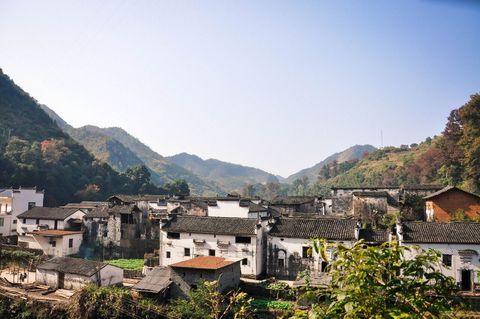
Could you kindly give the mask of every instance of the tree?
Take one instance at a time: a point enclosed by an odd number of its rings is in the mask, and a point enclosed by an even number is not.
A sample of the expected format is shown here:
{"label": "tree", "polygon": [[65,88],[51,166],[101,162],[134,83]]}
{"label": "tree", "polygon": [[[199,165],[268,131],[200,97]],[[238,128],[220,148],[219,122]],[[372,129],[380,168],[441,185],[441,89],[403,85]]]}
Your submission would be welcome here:
{"label": "tree", "polygon": [[172,183],[167,183],[164,187],[167,193],[167,194],[171,195],[184,196],[188,196],[190,195],[190,191],[188,183],[183,179],[179,179],[181,180],[176,180]]}
{"label": "tree", "polygon": [[467,185],[472,191],[476,192],[480,191],[480,94],[475,94],[471,96],[471,100],[461,107],[458,112],[463,128],[463,134],[460,140],[459,144],[463,147],[464,155],[462,162],[465,168],[465,178]]}
{"label": "tree", "polygon": [[[329,273],[332,277],[331,285],[327,290],[327,295],[330,302],[327,306],[316,305],[317,316],[327,318],[429,318],[448,317],[459,302],[456,293],[457,289],[453,278],[444,275],[438,271],[436,267],[439,263],[440,253],[434,250],[422,251],[400,246],[398,242],[385,243],[380,246],[367,247],[363,241],[358,241],[350,248],[340,244],[333,247],[338,258],[329,265]],[[327,247],[326,240],[314,239],[312,247],[327,261],[326,251]]]}
{"label": "tree", "polygon": [[252,314],[252,310],[250,305],[251,301],[246,293],[237,291],[231,291],[227,293],[220,293],[218,290],[218,281],[209,282],[205,281],[199,283],[198,287],[189,291],[187,299],[177,299],[172,301],[170,309],[170,313],[175,317],[197,319],[211,318],[215,319],[238,318],[253,318]]}

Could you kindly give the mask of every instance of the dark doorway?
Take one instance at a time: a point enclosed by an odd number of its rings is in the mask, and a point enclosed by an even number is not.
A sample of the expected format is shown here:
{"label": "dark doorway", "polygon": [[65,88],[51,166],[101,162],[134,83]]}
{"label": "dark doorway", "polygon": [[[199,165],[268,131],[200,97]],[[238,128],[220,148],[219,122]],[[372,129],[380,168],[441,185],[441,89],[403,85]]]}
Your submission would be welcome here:
{"label": "dark doorway", "polygon": [[461,273],[461,290],[464,291],[470,291],[472,290],[471,275],[471,270],[462,270]]}
{"label": "dark doorway", "polygon": [[54,229],[57,230],[58,226],[58,222],[56,219],[54,222]]}
{"label": "dark doorway", "polygon": [[64,287],[64,281],[65,275],[66,274],[58,272],[58,289],[63,289]]}

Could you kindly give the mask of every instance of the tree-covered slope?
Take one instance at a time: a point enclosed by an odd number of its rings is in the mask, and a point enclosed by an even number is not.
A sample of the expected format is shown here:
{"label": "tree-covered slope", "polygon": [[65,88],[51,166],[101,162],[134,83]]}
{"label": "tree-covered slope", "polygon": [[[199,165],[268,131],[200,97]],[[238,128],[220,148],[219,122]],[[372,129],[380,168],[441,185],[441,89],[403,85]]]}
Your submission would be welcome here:
{"label": "tree-covered slope", "polygon": [[319,173],[323,166],[327,165],[335,161],[338,163],[341,163],[361,159],[365,153],[372,153],[377,149],[371,145],[366,145],[355,145],[341,152],[336,153],[326,158],[320,162],[309,168],[304,169],[296,173],[289,176],[285,181],[287,183],[293,183],[295,180],[303,178],[304,176],[308,177],[308,180],[311,184],[317,181]]}
{"label": "tree-covered slope", "polygon": [[213,180],[217,183],[224,189],[228,191],[239,191],[246,184],[252,184],[272,182],[278,182],[277,177],[271,174],[259,169],[221,161],[214,159],[210,159],[204,160],[197,156],[185,153],[182,153],[166,158],[171,162],[176,164],[208,180]]}
{"label": "tree-covered slope", "polygon": [[6,75],[0,70],[0,135],[0,186],[36,186],[41,189],[45,189],[45,204],[50,205],[56,205],[86,199],[103,199],[116,192],[132,192],[130,179],[119,174],[106,164],[96,161],[89,152],[60,129],[55,123],[40,107],[37,101],[19,87]]}

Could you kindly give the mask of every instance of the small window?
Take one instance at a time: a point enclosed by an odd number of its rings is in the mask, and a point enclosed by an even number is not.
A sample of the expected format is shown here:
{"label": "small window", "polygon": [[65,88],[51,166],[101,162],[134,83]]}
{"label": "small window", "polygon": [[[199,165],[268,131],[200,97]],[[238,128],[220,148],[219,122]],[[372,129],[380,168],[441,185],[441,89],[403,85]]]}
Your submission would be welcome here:
{"label": "small window", "polygon": [[450,267],[452,266],[452,255],[450,254],[443,254],[442,257],[442,261],[443,265]]}
{"label": "small window", "polygon": [[215,256],[215,250],[214,249],[210,249],[209,252],[209,256]]}
{"label": "small window", "polygon": [[180,239],[180,233],[171,232],[167,232],[167,238],[172,239]]}
{"label": "small window", "polygon": [[39,225],[40,221],[39,219],[36,219],[36,224]]}
{"label": "small window", "polygon": [[184,248],[184,256],[190,256],[190,248]]}
{"label": "small window", "polygon": [[13,222],[13,224],[17,224],[17,219],[14,219]]}
{"label": "small window", "polygon": [[36,203],[34,202],[28,202],[28,210],[29,210],[35,207],[36,205]]}
{"label": "small window", "polygon": [[191,290],[196,290],[197,289],[197,285],[195,284],[191,284],[193,285],[189,285],[191,286]]}
{"label": "small window", "polygon": [[68,247],[71,248],[73,247],[73,239],[69,239],[69,242]]}
{"label": "small window", "polygon": [[171,253],[172,252],[168,251],[166,253],[166,258],[171,258]]}
{"label": "small window", "polygon": [[26,217],[25,219],[24,217],[22,222],[25,224],[26,222]]}
{"label": "small window", "polygon": [[302,249],[302,258],[307,258],[311,257],[311,252],[310,247],[306,246],[303,246]]}
{"label": "small window", "polygon": [[321,264],[321,272],[326,273],[324,272],[328,272],[328,262],[322,261]]}
{"label": "small window", "polygon": [[235,242],[237,243],[241,243],[250,244],[251,242],[251,237],[250,237],[239,236],[235,237]]}
{"label": "small window", "polygon": [[278,259],[278,266],[279,268],[283,268],[285,264],[284,259]]}
{"label": "small window", "polygon": [[56,247],[56,241],[52,241],[51,244],[52,247]]}
{"label": "small window", "polygon": [[246,258],[242,259],[242,265],[248,265],[248,260],[249,259]]}

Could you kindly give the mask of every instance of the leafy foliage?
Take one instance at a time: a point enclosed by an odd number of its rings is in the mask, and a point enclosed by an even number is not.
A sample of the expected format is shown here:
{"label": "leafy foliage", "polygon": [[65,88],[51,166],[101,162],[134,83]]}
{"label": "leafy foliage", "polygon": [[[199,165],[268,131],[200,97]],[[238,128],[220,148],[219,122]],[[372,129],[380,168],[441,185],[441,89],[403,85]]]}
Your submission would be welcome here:
{"label": "leafy foliage", "polygon": [[290,302],[273,300],[259,299],[254,299],[251,304],[253,308],[258,309],[278,309],[289,310],[293,308],[293,304]]}
{"label": "leafy foliage", "polygon": [[[456,294],[457,290],[453,278],[445,276],[438,271],[440,253],[432,250],[422,251],[401,246],[396,242],[388,243],[374,247],[368,247],[360,240],[350,248],[340,244],[334,246],[337,257],[331,264],[328,272],[332,277],[332,282],[326,294],[330,302],[326,305],[317,304],[315,308],[318,316],[326,318],[447,318],[460,301]],[[316,239],[312,245],[320,253],[325,250],[327,245],[325,241]]]}
{"label": "leafy foliage", "polygon": [[116,266],[123,269],[134,270],[142,270],[144,265],[144,260],[142,259],[116,259],[112,260],[109,260],[105,261],[105,262],[114,266]]}
{"label": "leafy foliage", "polygon": [[200,282],[196,289],[190,291],[187,299],[177,299],[172,301],[170,308],[170,312],[173,316],[183,318],[200,319],[211,318],[215,319],[230,318],[252,318],[251,299],[249,299],[246,293],[235,291],[231,291],[225,294],[218,292],[218,284],[216,281],[208,282]]}

